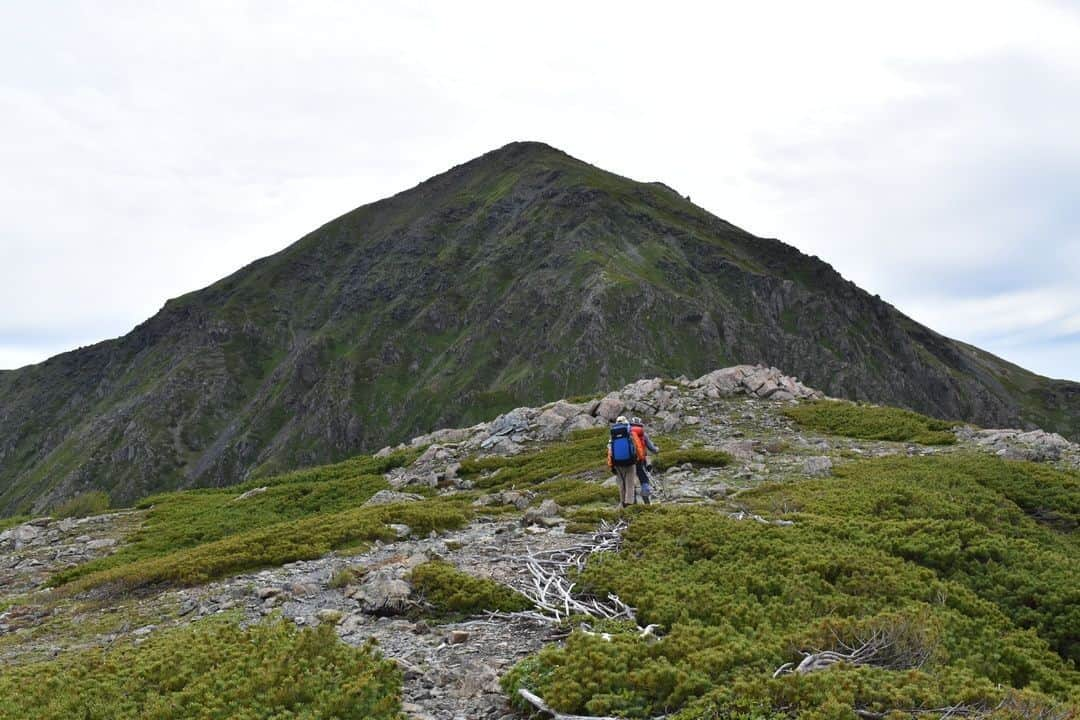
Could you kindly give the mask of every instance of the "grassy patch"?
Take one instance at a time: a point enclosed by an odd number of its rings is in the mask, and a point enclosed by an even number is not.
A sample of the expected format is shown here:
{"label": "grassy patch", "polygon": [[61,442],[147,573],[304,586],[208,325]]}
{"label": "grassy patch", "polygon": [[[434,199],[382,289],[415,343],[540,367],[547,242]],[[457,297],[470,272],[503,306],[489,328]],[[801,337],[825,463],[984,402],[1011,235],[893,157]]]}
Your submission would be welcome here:
{"label": "grassy patch", "polygon": [[[580,633],[525,660],[503,679],[509,693],[526,686],[564,712],[641,718],[667,713],[677,719],[754,717],[854,718],[854,709],[877,713],[962,704],[995,706],[1001,701],[1037,710],[1080,701],[1080,675],[1075,668],[1080,593],[1070,579],[1080,575],[1076,535],[1043,523],[1033,510],[1051,505],[1065,518],[1073,517],[1079,497],[1076,475],[985,457],[952,456],[928,458],[889,458],[839,467],[836,478],[767,486],[741,496],[758,512],[788,511],[796,525],[784,527],[737,520],[708,507],[660,507],[634,515],[621,552],[594,557],[580,577],[581,586],[602,596],[611,591],[638,608],[640,623],[658,623],[667,633],[651,644],[630,633],[616,634],[609,642]],[[814,674],[771,677],[777,666],[801,659],[799,652],[836,648],[838,641],[854,643],[876,631],[886,633],[898,646],[921,648],[929,659],[922,667],[905,669],[840,666]]]}
{"label": "grassy patch", "polygon": [[139,645],[124,645],[105,651],[86,651],[49,662],[0,669],[0,717],[7,718],[165,718],[210,720],[300,717],[328,717],[382,720],[397,720],[400,711],[401,675],[393,662],[381,659],[371,645],[355,649],[340,642],[329,627],[300,631],[286,622],[265,623],[242,629],[224,620],[206,620],[185,628],[160,634]]}
{"label": "grassy patch", "polygon": [[91,491],[74,496],[57,507],[52,516],[58,518],[83,517],[106,513],[110,506],[110,500],[108,494],[102,491]]}
{"label": "grassy patch", "polygon": [[466,477],[475,477],[474,483],[478,488],[495,489],[530,486],[556,477],[578,475],[593,472],[600,474],[606,472],[606,444],[609,431],[605,428],[596,428],[575,432],[568,440],[548,445],[534,452],[509,457],[497,456],[464,459],[458,473]]}
{"label": "grassy patch", "polygon": [[[374,494],[387,486],[381,473],[412,461],[420,451],[410,450],[379,458],[366,454],[333,464],[295,471],[226,488],[193,490],[161,494],[144,499],[137,507],[148,509],[145,522],[116,553],[59,573],[52,580],[53,584],[63,584],[83,577],[98,576],[111,569],[143,563],[148,568],[156,560],[167,557],[192,559],[202,554],[196,548],[212,546],[225,552],[234,570],[214,570],[212,576],[253,567],[264,562],[253,557],[250,563],[243,560],[252,537],[261,537],[269,528],[285,533],[300,532],[297,538],[283,537],[273,541],[265,553],[254,553],[259,558],[284,557],[298,552],[307,556],[325,543],[307,533],[305,524],[291,525],[294,521],[338,513],[359,507]],[[188,568],[196,573],[190,577],[173,574],[170,581],[199,582],[201,560]],[[380,534],[357,530],[357,541],[373,539]],[[239,499],[242,493],[263,488],[248,497]],[[375,521],[370,514],[363,514],[368,526]]]}
{"label": "grassy patch", "polygon": [[[269,477],[257,478],[231,488],[239,492],[266,485],[279,485],[295,483],[305,483],[343,480],[372,475],[381,475],[394,468],[408,465],[419,456],[424,448],[413,448],[405,450],[396,451],[382,457],[371,455],[359,455],[340,462],[301,469]],[[153,497],[140,503],[142,507],[153,502]]]}
{"label": "grassy patch", "polygon": [[533,504],[538,504],[545,499],[552,499],[561,507],[566,507],[584,505],[600,502],[612,503],[618,501],[618,490],[610,487],[604,487],[600,482],[573,478],[560,478],[542,483],[534,488],[537,497]]}
{"label": "grassy patch", "polygon": [[490,610],[510,612],[526,610],[532,608],[532,603],[521,594],[491,579],[477,577],[461,571],[451,564],[440,561],[431,561],[418,566],[412,570],[410,579],[413,585],[434,608],[448,620],[455,620]]}
{"label": "grassy patch", "polygon": [[440,498],[401,504],[362,507],[272,524],[180,550],[145,556],[127,556],[122,563],[91,563],[54,575],[53,584],[67,584],[67,590],[78,591],[104,584],[124,589],[161,583],[185,585],[197,584],[241,571],[319,557],[334,549],[352,547],[377,540],[391,541],[397,536],[386,526],[390,523],[406,524],[419,534],[459,527],[469,521],[471,496],[465,494],[448,498]]}
{"label": "grassy patch", "polygon": [[260,533],[264,529],[278,526],[284,530],[290,521],[338,512],[361,505],[376,492],[387,486],[382,476],[361,475],[329,480],[303,480],[293,477],[285,481],[265,485],[268,490],[241,500],[237,499],[244,489],[231,488],[175,492],[148,498],[144,505],[150,508],[143,526],[131,536],[130,541],[112,555],[95,560],[57,575],[53,582],[61,583],[109,569],[167,556],[213,543],[223,543],[230,538],[238,538],[238,543],[243,543],[243,536]]}
{"label": "grassy patch", "polygon": [[0,518],[0,532],[12,527],[22,524],[31,519],[31,516],[21,515],[19,516],[11,516],[3,518]]}
{"label": "grassy patch", "polygon": [[956,438],[951,429],[955,423],[932,418],[910,411],[897,408],[853,403],[845,401],[819,400],[802,403],[784,411],[786,415],[806,427],[823,432],[861,439],[912,442],[928,445],[946,445],[956,443]]}

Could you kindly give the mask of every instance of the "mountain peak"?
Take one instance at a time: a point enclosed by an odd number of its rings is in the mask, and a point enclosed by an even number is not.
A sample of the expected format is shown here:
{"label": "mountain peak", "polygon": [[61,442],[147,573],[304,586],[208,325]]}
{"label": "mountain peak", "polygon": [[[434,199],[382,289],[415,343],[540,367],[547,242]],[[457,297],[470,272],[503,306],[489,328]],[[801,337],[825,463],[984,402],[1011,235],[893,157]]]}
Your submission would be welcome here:
{"label": "mountain peak", "polygon": [[182,296],[126,336],[0,376],[0,512],[39,511],[88,488],[107,490],[117,503],[175,487],[231,484],[252,475],[330,461],[442,427],[472,423],[519,406],[588,393],[645,376],[693,377],[718,366],[752,362],[784,367],[833,396],[903,405],[936,416],[995,426],[1037,426],[1077,438],[1080,385],[1047,380],[932,332],[840,277],[830,266],[778,241],[753,237],[654,183],[639,183],[590,165],[540,141],[512,142],[394,196],[334,219],[273,256],[255,262],[207,288]]}

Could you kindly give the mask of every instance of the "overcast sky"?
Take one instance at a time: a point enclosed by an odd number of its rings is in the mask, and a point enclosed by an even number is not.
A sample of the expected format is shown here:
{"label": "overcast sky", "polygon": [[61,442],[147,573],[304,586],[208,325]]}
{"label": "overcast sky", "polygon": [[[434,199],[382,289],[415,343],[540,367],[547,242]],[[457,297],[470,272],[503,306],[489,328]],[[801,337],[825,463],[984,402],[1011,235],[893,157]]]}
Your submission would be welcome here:
{"label": "overcast sky", "polygon": [[123,334],[179,294],[201,287],[358,205],[389,195],[511,140],[540,139],[592,163],[639,180],[662,180],[721,217],[759,235],[777,237],[830,263],[848,278],[940,332],[973,343],[1043,374],[1080,380],[1080,7],[1066,2],[636,3],[559,2],[525,3],[50,2],[6,0],[0,14],[0,369],[36,362],[62,351]]}

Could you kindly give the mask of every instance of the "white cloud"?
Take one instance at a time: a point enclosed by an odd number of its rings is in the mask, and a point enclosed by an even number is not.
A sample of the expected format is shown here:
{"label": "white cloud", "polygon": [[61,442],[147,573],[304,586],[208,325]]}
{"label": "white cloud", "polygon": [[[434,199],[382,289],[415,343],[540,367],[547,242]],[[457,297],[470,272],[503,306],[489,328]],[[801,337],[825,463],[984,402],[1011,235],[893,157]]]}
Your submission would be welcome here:
{"label": "white cloud", "polygon": [[[93,337],[120,335],[172,296],[205,285],[353,207],[387,195],[512,139],[543,139],[587,161],[643,180],[662,179],[729,221],[819,255],[861,285],[945,332],[1018,360],[1024,348],[1052,342],[1054,326],[1080,318],[1080,305],[1064,279],[1080,271],[1080,220],[1071,208],[1080,162],[1080,18],[1065,5],[993,2],[831,3],[554,3],[528,7],[502,3],[26,3],[0,6],[0,354],[0,366],[42,357]],[[969,325],[979,303],[1002,296],[1034,313],[1051,301],[1059,314],[1021,336],[1002,318]],[[1033,369],[1080,379],[1080,353],[1055,362],[1029,352]],[[31,330],[43,338],[34,355],[21,344]]]}

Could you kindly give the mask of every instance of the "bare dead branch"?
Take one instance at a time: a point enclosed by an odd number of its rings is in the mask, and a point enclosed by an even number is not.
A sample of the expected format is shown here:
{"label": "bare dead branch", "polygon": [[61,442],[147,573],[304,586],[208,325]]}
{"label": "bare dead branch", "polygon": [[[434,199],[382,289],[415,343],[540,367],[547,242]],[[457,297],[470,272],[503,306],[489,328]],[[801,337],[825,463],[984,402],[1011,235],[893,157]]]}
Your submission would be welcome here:
{"label": "bare dead branch", "polygon": [[[589,716],[566,714],[556,711],[546,704],[540,697],[526,689],[522,688],[518,692],[520,696],[532,705],[539,711],[551,715],[554,720],[622,720],[611,716]],[[664,716],[660,716],[652,720],[663,720]]]}

